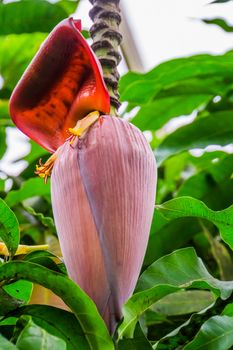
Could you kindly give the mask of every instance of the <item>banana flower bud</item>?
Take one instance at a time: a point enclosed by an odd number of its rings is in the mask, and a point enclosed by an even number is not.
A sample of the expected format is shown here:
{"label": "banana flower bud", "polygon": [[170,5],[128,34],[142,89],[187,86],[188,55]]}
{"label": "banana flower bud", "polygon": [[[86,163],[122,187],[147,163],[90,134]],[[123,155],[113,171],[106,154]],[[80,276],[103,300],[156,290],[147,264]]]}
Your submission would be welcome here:
{"label": "banana flower bud", "polygon": [[[79,33],[76,22],[71,19],[62,22],[55,28],[34,59],[13,93],[10,108],[13,119],[18,127],[38,143],[54,153],[47,164],[40,164],[36,171],[46,180],[52,169],[51,189],[53,212],[62,252],[69,275],[93,300],[112,334],[115,329],[116,323],[121,317],[121,310],[123,305],[133,292],[142,264],[147,244],[154,207],[156,182],[156,168],[154,156],[142,132],[127,121],[108,115],[110,109],[109,96],[103,81],[101,70],[93,53]],[[69,100],[66,99],[76,81],[75,95]],[[56,105],[55,111],[50,115],[52,103]],[[56,57],[57,63],[48,57]],[[68,139],[67,129],[71,135]],[[72,84],[67,82],[72,79]]]}

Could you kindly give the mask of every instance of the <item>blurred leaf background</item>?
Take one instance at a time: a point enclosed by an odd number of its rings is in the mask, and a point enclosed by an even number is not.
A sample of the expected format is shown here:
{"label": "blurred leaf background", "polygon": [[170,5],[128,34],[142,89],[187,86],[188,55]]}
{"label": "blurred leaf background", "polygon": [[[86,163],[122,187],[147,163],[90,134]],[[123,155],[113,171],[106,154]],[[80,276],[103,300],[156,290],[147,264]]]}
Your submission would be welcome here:
{"label": "blurred leaf background", "polygon": [[[233,307],[231,295],[233,288],[233,153],[233,50],[221,55],[204,54],[175,59],[162,63],[145,73],[128,72],[120,79],[120,94],[125,106],[120,113],[122,118],[131,118],[131,122],[143,131],[150,142],[158,164],[157,199],[148,247],[142,270],[135,293],[124,307],[124,319],[115,336],[118,349],[200,349],[229,350],[233,345]],[[49,156],[41,147],[27,140],[28,154],[18,161],[24,160],[25,168],[15,177],[0,168],[0,237],[7,247],[13,261],[6,264],[6,258],[2,255],[0,270],[1,281],[0,294],[0,348],[5,349],[41,349],[42,338],[46,349],[78,349],[92,349],[112,349],[113,345],[97,312],[94,338],[92,346],[86,336],[92,326],[91,322],[83,326],[75,308],[69,304],[68,296],[73,287],[68,285],[64,291],[63,300],[69,308],[58,298],[48,291],[57,289],[45,280],[43,289],[37,285],[46,268],[53,277],[57,274],[67,280],[52,215],[49,184],[44,185],[43,181],[34,175],[35,166],[39,159],[45,160]],[[44,39],[56,24],[74,12],[80,2],[73,0],[60,0],[53,3],[43,0],[20,1],[0,4],[0,74],[2,81],[0,92],[0,159],[7,153],[6,129],[14,128],[8,112],[8,103],[12,90]],[[14,256],[20,239],[20,245],[49,244],[50,252],[42,251],[36,252],[28,251]],[[202,19],[208,25],[218,25],[231,36],[232,28],[223,18]],[[87,313],[94,312],[87,296],[83,293],[79,297],[88,304]],[[13,265],[19,260],[27,267],[20,272],[20,265]],[[35,264],[40,265],[41,270],[36,269]],[[39,276],[33,274],[34,269]]]}

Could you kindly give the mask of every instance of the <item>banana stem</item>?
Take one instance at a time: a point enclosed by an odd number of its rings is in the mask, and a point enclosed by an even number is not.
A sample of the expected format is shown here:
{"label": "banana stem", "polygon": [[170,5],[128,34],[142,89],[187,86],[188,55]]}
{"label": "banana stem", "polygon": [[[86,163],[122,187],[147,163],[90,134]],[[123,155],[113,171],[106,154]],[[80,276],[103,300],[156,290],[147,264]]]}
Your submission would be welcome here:
{"label": "banana stem", "polygon": [[89,13],[90,17],[94,23],[90,30],[90,34],[93,40],[92,49],[93,49],[101,64],[105,82],[109,91],[111,103],[111,114],[115,114],[120,106],[118,88],[119,74],[117,68],[121,58],[118,48],[122,40],[122,36],[119,31],[119,26],[121,19],[119,4],[120,0],[89,0],[93,6]]}

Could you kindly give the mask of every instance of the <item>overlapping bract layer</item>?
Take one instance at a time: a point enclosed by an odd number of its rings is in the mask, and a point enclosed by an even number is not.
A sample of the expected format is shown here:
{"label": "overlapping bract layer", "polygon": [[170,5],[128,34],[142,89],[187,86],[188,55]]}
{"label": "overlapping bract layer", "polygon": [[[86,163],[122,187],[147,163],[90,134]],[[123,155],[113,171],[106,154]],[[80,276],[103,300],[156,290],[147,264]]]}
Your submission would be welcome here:
{"label": "overlapping bract layer", "polygon": [[77,120],[84,117],[90,112],[97,110],[103,113],[109,113],[110,109],[110,100],[109,95],[103,80],[100,66],[92,51],[81,34],[81,21],[70,18],[63,21],[57,25],[45,41],[27,69],[16,87],[11,97],[10,104],[10,113],[13,120],[17,127],[32,139],[51,152],[53,152],[64,143],[68,136],[67,129],[76,125]]}
{"label": "overlapping bract layer", "polygon": [[[37,173],[46,179],[55,161],[51,179],[52,189],[52,202],[55,221],[63,255],[70,277],[81,286],[88,295],[94,300],[110,331],[114,331],[117,322],[120,318],[122,306],[133,292],[141,267],[147,244],[154,207],[156,180],[156,168],[154,156],[146,140],[141,132],[128,122],[108,115],[102,116],[95,122],[100,113],[88,114],[94,111],[108,114],[110,110],[110,98],[102,77],[102,73],[98,61],[80,33],[81,23],[70,18],[63,21],[55,28],[44,43],[14,90],[10,102],[10,113],[15,124],[27,135],[48,150],[55,153],[48,162],[37,167]],[[73,135],[69,141],[67,130]],[[88,129],[92,122],[96,123]]]}
{"label": "overlapping bract layer", "polygon": [[156,168],[154,156],[146,140],[141,132],[131,124],[115,117],[102,116],[91,128],[85,136],[77,141],[72,147],[66,142],[58,151],[58,156],[54,166],[51,180],[52,188],[52,199],[55,221],[64,258],[70,277],[80,285],[95,302],[100,312],[103,316],[110,330],[113,331],[117,320],[121,317],[121,309],[123,304],[133,292],[141,267],[147,244],[154,207],[156,179]]}

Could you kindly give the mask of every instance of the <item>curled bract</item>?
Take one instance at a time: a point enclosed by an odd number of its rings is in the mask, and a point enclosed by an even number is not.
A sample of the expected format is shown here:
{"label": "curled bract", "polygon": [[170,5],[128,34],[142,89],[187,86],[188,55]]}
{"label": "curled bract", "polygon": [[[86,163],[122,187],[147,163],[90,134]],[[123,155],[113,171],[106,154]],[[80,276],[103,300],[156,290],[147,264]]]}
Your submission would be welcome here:
{"label": "curled bract", "polygon": [[76,122],[84,117],[90,112],[97,110],[103,113],[109,113],[110,109],[110,100],[108,92],[104,83],[100,66],[94,54],[80,32],[81,28],[81,21],[70,18],[64,20],[57,25],[42,45],[40,49],[28,67],[14,90],[10,100],[10,112],[12,119],[18,128],[32,139],[51,152],[53,152],[64,143],[68,136],[67,130],[75,126]]}

